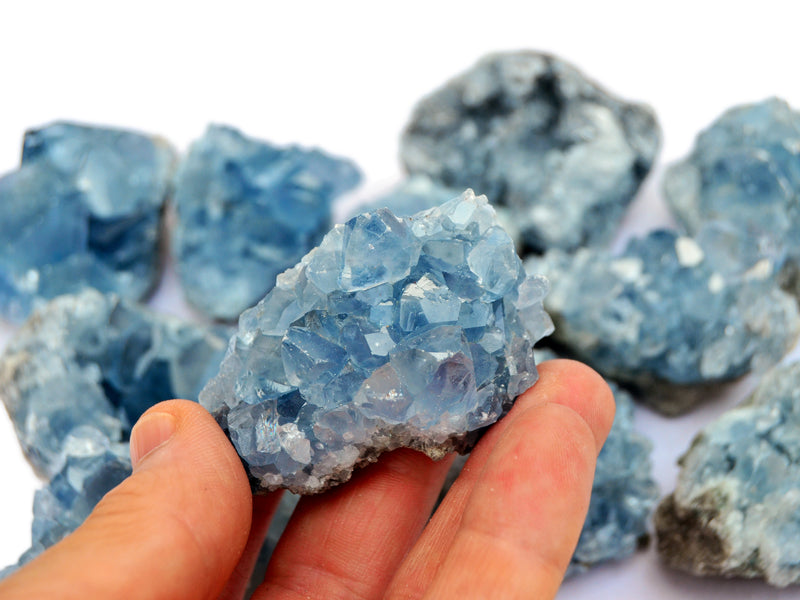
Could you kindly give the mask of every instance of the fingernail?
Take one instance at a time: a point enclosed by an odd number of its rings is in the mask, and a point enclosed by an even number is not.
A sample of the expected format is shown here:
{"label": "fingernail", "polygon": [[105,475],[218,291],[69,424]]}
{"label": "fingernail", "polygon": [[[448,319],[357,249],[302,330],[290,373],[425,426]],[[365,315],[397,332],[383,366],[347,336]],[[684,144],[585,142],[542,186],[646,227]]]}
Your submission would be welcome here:
{"label": "fingernail", "polygon": [[131,461],[133,468],[147,455],[152,451],[165,443],[176,430],[176,420],[171,414],[163,412],[152,412],[141,418],[135,425],[131,433],[130,444]]}

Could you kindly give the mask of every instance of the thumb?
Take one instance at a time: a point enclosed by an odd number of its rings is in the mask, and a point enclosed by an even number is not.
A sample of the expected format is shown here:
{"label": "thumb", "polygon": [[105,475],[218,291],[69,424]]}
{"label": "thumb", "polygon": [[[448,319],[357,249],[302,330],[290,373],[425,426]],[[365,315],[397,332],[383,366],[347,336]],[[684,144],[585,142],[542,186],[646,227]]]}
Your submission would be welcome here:
{"label": "thumb", "polygon": [[0,595],[4,598],[72,598],[181,599],[215,598],[222,589],[238,561],[247,541],[250,526],[252,499],[247,478],[237,454],[211,416],[197,404],[179,399],[157,404],[144,414],[131,433],[132,475],[104,497],[83,525],[72,534],[0,584]]}

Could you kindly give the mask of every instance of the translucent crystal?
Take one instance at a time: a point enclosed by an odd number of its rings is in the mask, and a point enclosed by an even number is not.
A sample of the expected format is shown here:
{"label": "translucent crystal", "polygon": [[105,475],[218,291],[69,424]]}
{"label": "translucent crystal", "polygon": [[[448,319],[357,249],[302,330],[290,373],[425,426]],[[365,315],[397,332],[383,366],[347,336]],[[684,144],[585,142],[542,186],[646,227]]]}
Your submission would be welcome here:
{"label": "translucent crystal", "polygon": [[647,107],[618,100],[593,83],[572,66],[552,56],[529,51],[489,55],[419,103],[403,136],[400,155],[410,174],[424,174],[448,187],[472,186],[498,205],[507,205],[528,246],[537,251],[553,248],[572,249],[589,244],[602,244],[610,240],[626,208],[650,168],[659,147],[660,134],[653,112]]}
{"label": "translucent crystal", "polygon": [[144,296],[152,287],[159,274],[158,241],[162,210],[174,161],[174,153],[163,141],[132,132],[64,123],[56,123],[41,129],[28,131],[25,136],[21,168],[0,179],[0,314],[14,321],[22,321],[36,304],[64,293],[73,293],[91,287],[135,300]]}
{"label": "translucent crystal", "polygon": [[681,469],[675,491],[658,506],[655,519],[659,551],[663,559],[671,566],[697,574],[764,578],[770,585],[783,586],[800,582],[800,406],[800,362],[776,369],[764,376],[754,394],[740,406],[727,412],[700,433],[679,461]]}
{"label": "translucent crystal", "polygon": [[643,392],[642,399],[668,415],[682,412],[708,396],[708,386],[737,378],[753,369],[762,370],[777,362],[795,342],[800,326],[796,302],[776,286],[776,262],[760,250],[758,240],[728,225],[714,224],[702,230],[696,239],[668,231],[658,231],[633,241],[619,257],[597,250],[581,249],[572,256],[555,250],[541,259],[530,259],[525,266],[550,278],[553,290],[544,303],[557,325],[554,340],[607,376],[633,385]]}
{"label": "translucent crystal", "polygon": [[249,138],[229,127],[210,126],[203,137],[193,144],[178,170],[175,183],[175,200],[177,219],[174,234],[174,245],[178,270],[187,300],[212,317],[230,320],[237,318],[243,310],[252,306],[274,286],[276,275],[294,264],[319,241],[330,226],[332,200],[360,182],[360,173],[351,162],[333,157],[316,150],[305,150],[295,147],[280,148]]}
{"label": "translucent crystal", "polygon": [[[243,314],[219,373],[200,394],[201,403],[215,415],[246,463],[256,492],[284,487],[298,493],[316,493],[349,478],[354,468],[376,458],[381,452],[403,446],[420,449],[433,457],[468,448],[481,430],[503,416],[517,395],[537,380],[531,344],[553,329],[540,304],[547,282],[537,277],[518,310],[518,292],[526,277],[510,239],[496,224],[493,208],[469,190],[460,197],[409,218],[399,219],[385,208],[363,214],[335,227],[297,266],[278,277],[276,287],[257,306]],[[532,331],[525,330],[518,311],[523,309]]]}

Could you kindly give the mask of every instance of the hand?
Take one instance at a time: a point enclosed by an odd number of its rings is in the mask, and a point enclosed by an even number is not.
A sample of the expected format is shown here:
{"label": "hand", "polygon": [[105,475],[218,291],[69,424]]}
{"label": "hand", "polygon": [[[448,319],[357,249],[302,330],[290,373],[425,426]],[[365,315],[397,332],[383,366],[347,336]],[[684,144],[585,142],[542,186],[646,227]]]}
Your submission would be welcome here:
{"label": "hand", "polygon": [[[324,494],[302,499],[273,556],[264,582],[253,597],[258,599],[341,598],[554,598],[576,544],[588,506],[596,458],[613,421],[613,397],[601,378],[585,366],[561,359],[540,365],[540,381],[518,399],[511,412],[482,437],[453,487],[429,522],[428,518],[452,459],[435,462],[412,450],[395,451],[354,475],[352,481]],[[38,598],[208,599],[241,597],[280,493],[253,498],[240,459],[216,423],[199,405],[185,401],[166,401],[147,411],[132,432],[133,475],[107,495],[78,530],[0,584],[0,597],[5,599]]]}

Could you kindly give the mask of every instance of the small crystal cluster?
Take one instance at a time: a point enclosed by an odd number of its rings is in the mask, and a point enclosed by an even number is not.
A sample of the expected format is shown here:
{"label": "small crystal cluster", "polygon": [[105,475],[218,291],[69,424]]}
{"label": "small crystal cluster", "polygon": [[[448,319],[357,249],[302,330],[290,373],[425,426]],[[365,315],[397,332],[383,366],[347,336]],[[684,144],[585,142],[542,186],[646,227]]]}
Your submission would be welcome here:
{"label": "small crystal cluster", "polygon": [[571,250],[581,246],[608,242],[653,162],[660,143],[660,134],[653,112],[647,107],[618,100],[590,81],[574,67],[550,55],[527,51],[490,55],[418,104],[401,142],[401,157],[410,174],[426,174],[448,187],[473,187],[499,205],[507,205],[528,246],[538,252],[552,247]]}
{"label": "small crystal cluster", "polygon": [[173,239],[178,271],[185,294],[191,304],[212,317],[228,320],[236,319],[242,311],[258,302],[274,285],[276,276],[294,264],[320,240],[330,227],[332,200],[360,182],[360,173],[351,162],[335,158],[316,150],[305,150],[295,147],[280,148],[247,137],[229,127],[211,126],[200,140],[194,143],[179,168],[175,182],[175,201],[177,220]]}
{"label": "small crystal cluster", "polygon": [[256,492],[284,487],[298,493],[316,493],[349,478],[354,468],[375,458],[384,451],[403,446],[419,449],[433,457],[469,448],[483,428],[498,420],[510,407],[515,397],[537,380],[532,344],[552,329],[541,303],[548,284],[540,277],[527,278],[509,236],[498,226],[487,200],[468,191],[443,205],[401,221],[385,208],[364,214],[336,227],[297,266],[278,277],[276,287],[256,307],[243,313],[218,376],[202,391],[199,401],[217,417],[245,462]]}
{"label": "small crystal cluster", "polygon": [[672,231],[658,231],[632,241],[620,257],[596,250],[582,249],[571,255],[554,250],[541,259],[529,259],[525,266],[552,279],[552,291],[544,304],[556,323],[554,340],[609,377],[635,386],[642,391],[642,399],[668,415],[683,412],[708,395],[707,386],[734,379],[755,368],[762,368],[777,362],[796,340],[800,326],[796,301],[777,288],[774,261],[761,253],[756,240],[727,225],[717,224],[706,227],[696,238],[683,237]]}
{"label": "small crystal cluster", "polygon": [[99,499],[130,473],[128,442],[131,426],[146,409],[160,401],[175,398],[196,399],[201,387],[215,372],[224,353],[225,339],[216,333],[166,316],[158,316],[132,303],[89,289],[77,295],[58,297],[35,312],[16,334],[0,358],[0,395],[10,415],[24,452],[36,470],[50,482],[35,495],[32,548],[19,559],[22,565],[75,529],[86,517]]}
{"label": "small crystal cluster", "polygon": [[73,293],[91,287],[135,300],[144,296],[154,285],[159,274],[158,237],[163,203],[167,194],[175,156],[169,146],[160,140],[132,132],[64,123],[55,124],[25,133],[21,168],[0,179],[0,315],[15,321],[22,321],[38,303],[64,293]]}
{"label": "small crystal cluster", "polygon": [[794,111],[782,100],[772,98],[756,104],[739,106],[727,111],[698,136],[691,154],[684,160],[672,166],[666,173],[664,179],[665,196],[681,223],[692,233],[699,231],[705,222],[717,220],[731,222],[760,238],[762,245],[771,247],[773,252],[785,254],[788,260],[786,275],[795,278],[800,265],[800,113]]}
{"label": "small crystal cluster", "polygon": [[716,575],[765,578],[768,583],[779,586],[800,583],[800,417],[800,362],[774,370],[766,375],[751,398],[740,406],[727,412],[700,433],[680,461],[682,468],[675,491],[658,506],[655,520],[660,554],[669,565],[701,575]]}
{"label": "small crystal cluster", "polygon": [[77,427],[91,427],[113,442],[126,441],[132,425],[146,409],[160,401],[175,398],[196,399],[200,388],[216,370],[225,348],[224,338],[196,326],[163,316],[158,316],[112,295],[104,295],[94,290],[87,290],[78,295],[58,297],[32,316],[13,338],[0,359],[0,395],[10,415],[25,454],[38,472],[48,477],[53,476],[64,464],[63,443]]}

